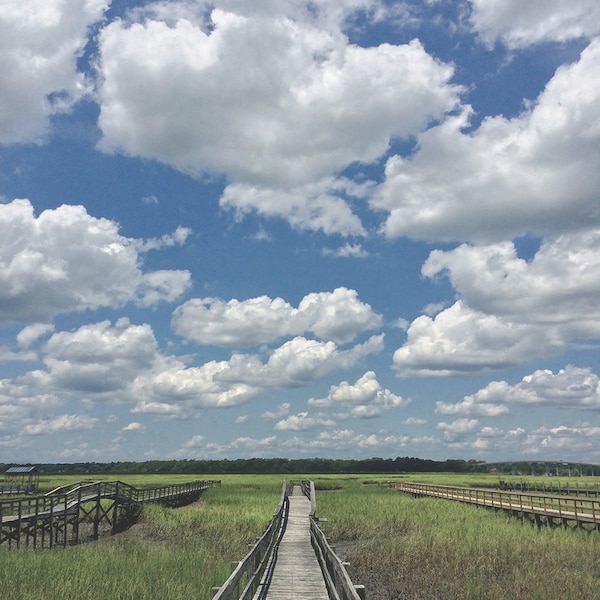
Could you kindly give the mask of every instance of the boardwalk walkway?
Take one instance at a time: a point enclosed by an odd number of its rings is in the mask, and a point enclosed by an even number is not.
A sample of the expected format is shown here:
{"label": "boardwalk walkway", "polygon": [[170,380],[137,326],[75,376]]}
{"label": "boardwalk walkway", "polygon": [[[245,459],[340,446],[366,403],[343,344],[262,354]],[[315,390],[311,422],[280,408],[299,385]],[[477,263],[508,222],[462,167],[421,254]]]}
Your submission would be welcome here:
{"label": "boardwalk walkway", "polygon": [[302,598],[302,600],[328,600],[328,595],[322,572],[311,543],[310,528],[310,517],[311,503],[302,493],[300,486],[294,486],[293,493],[289,496],[290,510],[286,529],[279,546],[278,555],[273,574],[266,596],[267,600],[289,600]]}
{"label": "boardwalk walkway", "polygon": [[31,496],[0,500],[0,544],[14,545],[18,548],[22,545],[34,547],[49,548],[76,544],[87,539],[98,539],[101,525],[114,533],[133,521],[140,506],[145,503],[161,503],[170,506],[179,506],[196,500],[205,489],[221,483],[214,481],[201,481],[151,488],[139,489],[119,481],[100,481],[96,482],[84,482],[59,488],[42,496]]}
{"label": "boardwalk walkway", "polygon": [[415,496],[428,496],[458,501],[496,509],[501,509],[518,515],[531,517],[538,526],[543,524],[542,517],[548,527],[561,524],[566,528],[570,522],[580,527],[592,527],[600,532],[600,499],[596,498],[528,493],[480,488],[469,488],[409,482],[395,483],[395,488],[407,493],[411,493]]}

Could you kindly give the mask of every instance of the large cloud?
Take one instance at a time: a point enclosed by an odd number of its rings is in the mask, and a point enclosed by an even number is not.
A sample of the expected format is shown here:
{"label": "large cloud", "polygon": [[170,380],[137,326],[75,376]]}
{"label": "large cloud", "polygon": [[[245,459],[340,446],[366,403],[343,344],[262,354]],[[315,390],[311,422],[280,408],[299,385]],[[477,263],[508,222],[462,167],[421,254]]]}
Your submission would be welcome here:
{"label": "large cloud", "polygon": [[105,149],[121,149],[131,154],[154,157],[180,169],[197,173],[208,171],[224,172],[235,180],[288,184],[304,183],[358,160],[371,161],[386,151],[391,135],[408,135],[424,127],[432,116],[438,116],[455,103],[455,90],[447,85],[452,69],[433,60],[416,40],[404,46],[383,45],[375,48],[351,47],[341,35],[280,14],[244,16],[215,8],[211,15],[212,30],[203,32],[203,24],[182,18],[172,25],[151,19],[128,25],[118,20],[105,28],[101,35],[101,113],[99,122],[104,134],[102,145]]}
{"label": "large cloud", "polygon": [[600,410],[600,379],[590,368],[582,368],[569,365],[556,373],[549,370],[538,370],[522,378],[519,383],[512,385],[505,381],[493,381],[472,395],[467,396],[459,403],[449,403],[441,401],[436,403],[436,412],[442,414],[493,417],[507,413],[511,406],[538,406]]}
{"label": "large cloud", "polygon": [[107,321],[83,326],[74,331],[53,333],[47,341],[38,340],[35,350],[39,352],[42,366],[17,377],[0,380],[0,429],[9,428],[34,435],[52,431],[85,429],[97,421],[84,415],[62,413],[65,405],[91,410],[95,403],[128,404],[133,412],[165,419],[190,417],[203,407],[227,407],[244,403],[268,390],[302,387],[330,372],[353,367],[369,354],[380,352],[383,347],[383,336],[374,336],[366,342],[341,351],[334,342],[320,342],[299,337],[289,341],[264,356],[256,354],[233,354],[229,361],[211,361],[199,366],[189,366],[184,358],[162,354],[150,325],[134,325],[125,318],[113,324]]}
{"label": "large cloud", "polygon": [[50,388],[88,393],[110,393],[125,389],[127,381],[131,380],[137,372],[150,369],[154,366],[157,353],[157,344],[150,325],[131,325],[127,319],[122,319],[113,326],[107,321],[84,326],[74,332],[60,332],[53,335],[46,344],[44,350]]}
{"label": "large cloud", "polygon": [[108,0],[4,0],[0,12],[0,63],[2,67],[2,81],[0,85],[0,143],[40,141],[49,129],[49,116],[70,110],[72,104],[91,88],[83,74],[78,72],[76,62],[82,53],[87,42],[88,28],[101,18],[109,4]]}
{"label": "large cloud", "polygon": [[258,354],[235,354],[227,361],[211,361],[199,367],[186,367],[180,365],[138,378],[134,385],[136,397],[161,401],[184,401],[195,407],[215,407],[232,406],[245,403],[267,389],[286,389],[304,386],[332,371],[352,367],[369,354],[381,352],[383,348],[383,336],[374,337],[347,350],[340,350],[334,342],[320,342],[300,337],[292,339],[270,353],[265,362]]}
{"label": "large cloud", "polygon": [[486,368],[498,368],[525,362],[535,357],[544,356],[564,349],[571,340],[600,339],[600,230],[566,235],[544,242],[531,260],[527,261],[519,257],[513,244],[508,242],[486,246],[463,245],[451,251],[432,251],[421,272],[428,277],[435,277],[442,273],[447,275],[460,297],[457,302],[434,317],[420,316],[408,327],[406,343],[394,353],[394,362],[401,374],[442,375],[471,372]]}
{"label": "large cloud", "polygon": [[[103,306],[117,307],[131,301],[147,306],[160,301],[174,301],[190,286],[190,274],[186,271],[156,271],[144,273],[141,268],[141,255],[137,248],[138,241],[120,236],[117,224],[106,219],[91,217],[83,206],[64,205],[56,209],[46,210],[36,217],[29,200],[16,200],[7,204],[0,204],[0,319],[28,322],[50,320],[55,314],[97,308]],[[176,233],[175,238],[180,242],[186,237]]]}
{"label": "large cloud", "polygon": [[525,362],[536,356],[550,354],[564,348],[564,340],[553,330],[533,325],[512,323],[495,316],[472,310],[459,300],[454,305],[438,314],[433,318],[423,315],[413,321],[407,330],[407,342],[394,353],[393,362],[400,375],[439,376],[466,374],[492,368],[499,369]]}
{"label": "large cloud", "polygon": [[469,108],[418,136],[418,151],[408,159],[394,155],[386,164],[386,179],[372,200],[373,207],[389,212],[383,231],[390,237],[404,236],[432,240],[500,241],[531,232],[542,234],[570,231],[599,224],[598,191],[600,187],[600,89],[600,40],[594,40],[582,53],[577,63],[560,67],[534,104],[516,118],[487,117],[475,131],[464,132],[469,125]]}
{"label": "large cloud", "polygon": [[574,38],[585,37],[592,37],[600,33],[600,4],[595,0],[537,0],[533,2],[524,2],[520,0],[470,0],[473,8],[470,19],[473,25],[487,43],[491,45],[499,38],[510,48],[521,48],[531,44],[549,41],[564,42]]}
{"label": "large cloud", "polygon": [[43,366],[13,379],[0,380],[0,403],[30,410],[52,411],[69,399],[86,398],[97,401],[132,401],[130,389],[131,383],[139,373],[160,367],[164,360],[159,353],[152,329],[147,325],[132,325],[127,319],[121,319],[114,325],[107,321],[86,325],[72,332],[63,331],[54,334],[45,342],[41,342],[39,348]]}
{"label": "large cloud", "polygon": [[[430,57],[417,39],[403,45],[384,44],[367,48],[349,44],[339,27],[348,10],[368,3],[345,3],[336,13],[334,3],[322,2],[311,11],[306,3],[273,4],[268,12],[263,3],[249,5],[233,2],[217,2],[218,7],[206,13],[182,3],[169,3],[177,18],[167,18],[164,9],[132,13],[132,22],[114,21],[100,35],[99,125],[103,133],[101,149],[157,159],[178,169],[196,175],[206,172],[223,173],[233,185],[224,195],[224,205],[244,213],[250,210],[286,217],[296,226],[355,234],[363,229],[337,194],[327,194],[327,178],[356,161],[371,162],[386,152],[392,138],[412,135],[456,105],[459,88],[448,84],[454,70]],[[304,194],[301,188],[315,181],[323,181],[312,194]],[[313,217],[315,198],[325,201]],[[280,205],[271,201],[279,195]]]}
{"label": "large cloud", "polygon": [[280,298],[273,299],[263,296],[242,301],[232,300],[227,302],[214,298],[192,299],[176,309],[173,319],[174,330],[186,338],[202,344],[214,344],[224,346],[252,345],[271,342],[281,337],[299,335],[309,331],[322,339],[330,339],[338,343],[350,342],[359,332],[380,327],[382,319],[370,306],[358,300],[356,291],[338,287],[333,292],[313,293],[307,295],[300,302],[298,308],[294,308],[287,302]]}

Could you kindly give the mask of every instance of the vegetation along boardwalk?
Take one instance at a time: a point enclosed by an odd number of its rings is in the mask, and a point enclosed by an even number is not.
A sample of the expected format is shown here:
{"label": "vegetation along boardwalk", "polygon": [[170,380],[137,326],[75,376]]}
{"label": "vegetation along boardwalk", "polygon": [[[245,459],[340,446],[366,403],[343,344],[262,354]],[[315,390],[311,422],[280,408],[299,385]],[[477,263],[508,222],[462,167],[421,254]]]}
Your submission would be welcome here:
{"label": "vegetation along boardwalk", "polygon": [[396,489],[419,497],[424,496],[443,498],[506,511],[524,518],[528,518],[539,526],[544,524],[550,526],[562,525],[563,527],[572,526],[600,531],[600,498],[527,493],[502,490],[437,485],[409,482],[401,482],[394,485]]}
{"label": "vegetation along boardwalk", "polygon": [[364,587],[353,585],[343,564],[329,545],[315,518],[316,499],[313,482],[303,481],[301,485],[284,486],[280,505],[265,533],[252,548],[243,560],[237,563],[231,577],[219,588],[215,589],[214,600],[290,600],[300,598],[304,600],[364,600]]}
{"label": "vegetation along boardwalk", "polygon": [[113,534],[134,520],[142,504],[150,502],[175,506],[189,503],[197,499],[204,490],[221,482],[209,481],[198,481],[176,485],[139,489],[119,481],[107,482],[87,482],[58,488],[42,496],[0,500],[0,544],[13,546],[49,547],[73,545],[87,539],[97,539],[100,527],[104,523]]}

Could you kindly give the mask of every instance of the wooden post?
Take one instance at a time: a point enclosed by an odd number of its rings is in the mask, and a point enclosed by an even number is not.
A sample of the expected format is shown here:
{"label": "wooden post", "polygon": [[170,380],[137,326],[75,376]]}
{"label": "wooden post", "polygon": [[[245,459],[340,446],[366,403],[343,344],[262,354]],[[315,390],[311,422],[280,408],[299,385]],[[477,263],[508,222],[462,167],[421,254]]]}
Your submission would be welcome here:
{"label": "wooden post", "polygon": [[[240,591],[239,580],[236,584],[235,588],[233,589],[234,593],[233,598],[238,599],[240,594]],[[239,561],[231,561],[231,567],[232,573],[234,572],[240,563]]]}
{"label": "wooden post", "polygon": [[79,521],[80,523],[79,513],[81,502],[81,487],[79,487],[78,492],[78,508],[75,520],[73,524],[73,537],[76,544],[79,543]]}
{"label": "wooden post", "polygon": [[362,599],[360,600],[366,600],[366,593],[365,586],[363,585],[354,585],[355,590],[360,598]]}
{"label": "wooden post", "polygon": [[97,489],[96,505],[94,521],[93,526],[93,539],[97,540],[99,536],[98,529],[99,531],[99,525],[101,502],[101,493],[100,486],[98,486]]}
{"label": "wooden post", "polygon": [[67,547],[67,542],[68,520],[68,496],[69,495],[65,494],[64,499],[64,510],[63,523],[64,527],[63,536],[63,547]]}
{"label": "wooden post", "polygon": [[118,488],[119,484],[118,481],[115,486],[115,494],[113,508],[113,517],[111,533],[116,533],[117,529],[118,510],[119,492]]}
{"label": "wooden post", "polygon": [[37,498],[36,497],[35,512],[34,530],[33,535],[33,544],[34,548],[37,547],[37,537],[38,525],[39,503],[39,499]]}
{"label": "wooden post", "polygon": [[49,547],[52,548],[53,546],[53,527],[54,525],[53,520],[54,504],[51,499],[50,507],[49,524]]}
{"label": "wooden post", "polygon": [[22,503],[19,499],[18,506],[18,511],[17,532],[17,550],[20,546],[21,528],[22,507]]}

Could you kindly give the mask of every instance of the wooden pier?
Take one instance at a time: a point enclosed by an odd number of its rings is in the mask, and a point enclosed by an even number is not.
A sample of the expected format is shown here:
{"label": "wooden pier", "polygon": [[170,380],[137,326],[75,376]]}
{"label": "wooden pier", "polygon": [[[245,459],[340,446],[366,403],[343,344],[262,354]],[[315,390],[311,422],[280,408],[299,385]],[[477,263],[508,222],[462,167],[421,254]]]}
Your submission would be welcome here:
{"label": "wooden pier", "polygon": [[236,563],[233,572],[221,587],[213,589],[213,600],[324,600],[365,600],[364,586],[353,586],[344,564],[329,545],[315,518],[316,504],[314,482],[305,479],[300,485],[288,485],[284,481],[280,503],[266,531],[240,562]]}
{"label": "wooden pier", "polygon": [[255,600],[288,600],[299,598],[306,600],[328,600],[329,597],[322,572],[314,550],[311,543],[310,524],[311,502],[302,492],[300,486],[295,486],[289,496],[289,512],[285,532],[280,542],[275,563],[270,581],[265,582],[269,587],[264,595],[262,589],[255,595]]}
{"label": "wooden pier", "polygon": [[555,526],[574,527],[600,531],[600,498],[528,493],[491,489],[438,485],[410,482],[401,482],[394,485],[396,489],[420,497],[424,496],[448,499],[509,512],[514,515],[529,519],[538,526],[546,525],[551,527]]}
{"label": "wooden pier", "polygon": [[197,499],[204,490],[221,482],[201,481],[162,487],[138,489],[121,481],[81,483],[56,489],[42,496],[0,500],[0,543],[13,547],[51,548],[77,544],[87,539],[98,539],[101,526],[114,534],[134,521],[142,503],[160,503],[172,506],[187,504]]}

